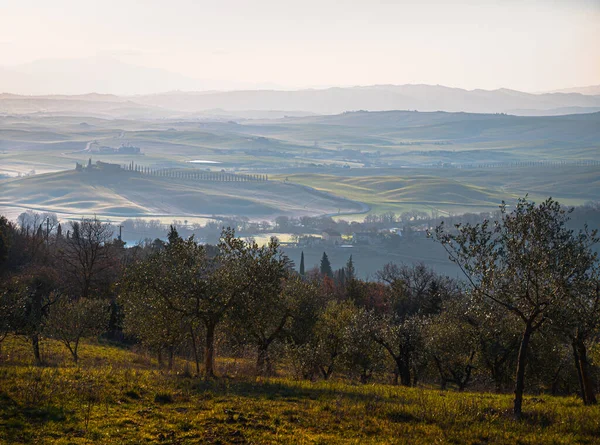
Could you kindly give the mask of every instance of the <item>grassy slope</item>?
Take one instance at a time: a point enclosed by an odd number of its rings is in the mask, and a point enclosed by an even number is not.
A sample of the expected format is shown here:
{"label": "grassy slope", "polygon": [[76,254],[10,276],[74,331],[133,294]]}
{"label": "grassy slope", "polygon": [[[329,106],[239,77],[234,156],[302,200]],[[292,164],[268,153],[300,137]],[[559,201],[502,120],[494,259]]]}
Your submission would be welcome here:
{"label": "grassy slope", "polygon": [[299,212],[311,214],[346,212],[359,212],[362,206],[340,198],[331,197],[298,185],[273,182],[218,182],[185,180],[147,176],[125,172],[113,175],[107,175],[101,172],[84,173],[67,171],[0,182],[0,205],[40,208],[65,214],[130,215],[244,215],[257,218],[283,214],[295,214]]}
{"label": "grassy slope", "polygon": [[370,204],[374,213],[391,210],[397,212],[413,209],[428,211],[432,209],[457,213],[496,210],[503,199],[508,202],[528,194],[533,199],[538,201],[551,196],[566,205],[581,205],[588,201],[596,201],[600,193],[600,171],[598,167],[567,166],[554,168],[537,167],[529,168],[495,169],[353,169],[342,172],[329,170],[325,173],[307,173],[283,175],[275,177],[302,184],[309,184],[313,187]]}
{"label": "grassy slope", "polygon": [[435,209],[454,211],[479,211],[496,209],[502,199],[510,199],[516,197],[508,193],[496,193],[492,190],[466,183],[460,182],[454,179],[442,178],[431,175],[349,177],[331,175],[309,174],[295,174],[281,177],[287,179],[291,182],[310,185],[315,188],[370,204],[373,212],[378,213],[389,211],[399,212],[412,209],[428,210]]}
{"label": "grassy slope", "polygon": [[4,346],[4,358],[9,357],[0,367],[0,443],[91,444],[136,444],[141,443],[208,444],[277,443],[288,444],[386,444],[395,443],[418,444],[446,443],[459,444],[483,444],[595,443],[600,434],[600,407],[584,407],[577,398],[527,397],[525,403],[526,419],[515,423],[510,414],[511,396],[482,393],[459,393],[419,388],[409,389],[380,384],[356,385],[340,381],[314,383],[286,378],[258,379],[231,376],[235,371],[235,364],[226,360],[219,361],[221,375],[227,371],[230,377],[207,383],[182,372],[167,373],[157,370],[148,358],[122,349],[85,342],[81,349],[82,362],[79,369],[70,364],[63,348],[51,341],[45,342],[45,356],[52,362],[52,367],[38,368],[28,366],[26,345],[21,341],[9,338]]}

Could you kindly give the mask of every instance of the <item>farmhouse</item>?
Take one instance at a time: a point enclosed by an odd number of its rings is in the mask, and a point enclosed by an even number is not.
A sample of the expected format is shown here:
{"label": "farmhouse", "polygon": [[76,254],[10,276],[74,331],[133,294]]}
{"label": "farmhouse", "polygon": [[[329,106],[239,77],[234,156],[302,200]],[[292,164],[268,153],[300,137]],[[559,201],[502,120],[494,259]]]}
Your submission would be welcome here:
{"label": "farmhouse", "polygon": [[122,169],[120,165],[116,164],[108,163],[100,161],[96,161],[95,166],[92,162],[91,157],[88,161],[87,166],[84,167],[83,164],[76,162],[75,170],[80,172],[82,171],[86,171],[88,172],[100,170],[108,173],[113,172],[117,172]]}
{"label": "farmhouse", "polygon": [[322,232],[322,237],[323,241],[327,244],[334,245],[338,245],[342,243],[342,237],[341,233],[333,230],[326,230]]}

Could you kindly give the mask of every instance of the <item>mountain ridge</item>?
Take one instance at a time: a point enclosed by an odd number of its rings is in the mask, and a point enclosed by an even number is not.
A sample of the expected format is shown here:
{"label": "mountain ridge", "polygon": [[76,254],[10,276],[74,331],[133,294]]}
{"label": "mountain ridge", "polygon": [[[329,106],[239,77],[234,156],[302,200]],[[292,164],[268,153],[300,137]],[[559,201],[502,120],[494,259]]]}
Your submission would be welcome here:
{"label": "mountain ridge", "polygon": [[[328,115],[357,110],[377,111],[407,110],[482,113],[502,113],[530,115],[548,115],[595,112],[600,108],[600,97],[571,92],[534,94],[504,88],[493,90],[474,89],[468,90],[440,85],[409,84],[405,85],[374,85],[347,87],[332,87],[323,89],[277,90],[270,89],[221,91],[189,91],[173,90],[161,93],[130,95],[119,95],[97,92],[74,95],[19,95],[11,93],[0,93],[0,113],[13,114],[23,114],[37,112],[50,112],[59,113],[63,110],[72,113],[76,111],[83,115],[87,113],[117,113],[115,117],[125,117],[135,113],[132,117],[155,118],[180,118],[185,116],[193,118],[196,113],[203,119],[210,110],[224,110],[233,114],[251,110],[258,112],[273,111]],[[126,110],[120,110],[118,106],[126,106]],[[245,112],[244,118],[252,117]]]}

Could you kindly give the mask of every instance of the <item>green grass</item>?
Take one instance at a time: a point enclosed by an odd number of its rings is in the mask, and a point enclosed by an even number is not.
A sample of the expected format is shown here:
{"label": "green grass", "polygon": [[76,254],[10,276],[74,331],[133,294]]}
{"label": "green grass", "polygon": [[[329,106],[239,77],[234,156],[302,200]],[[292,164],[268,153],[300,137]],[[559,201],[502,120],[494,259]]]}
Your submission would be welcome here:
{"label": "green grass", "polygon": [[[190,444],[290,443],[299,444],[386,444],[393,443],[424,444],[441,443],[464,444],[502,443],[508,444],[573,443],[596,443],[600,433],[600,407],[585,407],[574,397],[557,398],[546,396],[526,397],[524,421],[514,421],[511,415],[511,396],[482,393],[460,393],[420,388],[404,388],[382,384],[360,385],[342,381],[322,382],[298,381],[283,377],[260,379],[247,376],[223,377],[211,382],[205,382],[182,371],[183,362],[179,362],[178,371],[170,373],[156,369],[148,358],[126,350],[87,342],[82,346],[80,367],[73,366],[57,345],[47,340],[46,358],[53,358],[49,367],[32,367],[24,357],[14,355],[14,350],[22,350],[24,345],[10,338],[4,348],[4,356],[9,356],[0,367],[0,443],[91,444],[128,444],[151,443]],[[225,361],[220,361],[220,375],[228,374]]]}

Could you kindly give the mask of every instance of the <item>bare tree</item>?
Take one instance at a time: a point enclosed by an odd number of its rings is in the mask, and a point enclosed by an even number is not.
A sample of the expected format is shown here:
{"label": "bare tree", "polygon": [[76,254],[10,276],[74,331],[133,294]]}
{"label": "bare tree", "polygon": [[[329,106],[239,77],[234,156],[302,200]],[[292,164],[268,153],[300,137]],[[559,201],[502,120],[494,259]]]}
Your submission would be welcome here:
{"label": "bare tree", "polygon": [[70,222],[71,232],[70,238],[66,239],[59,249],[60,256],[64,263],[65,269],[72,282],[72,290],[80,297],[88,299],[103,272],[112,266],[109,242],[112,238],[113,232],[109,224],[103,223],[96,218],[90,219],[85,218],[80,221]]}

